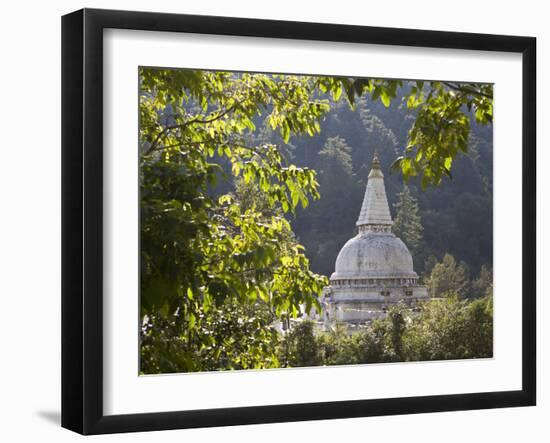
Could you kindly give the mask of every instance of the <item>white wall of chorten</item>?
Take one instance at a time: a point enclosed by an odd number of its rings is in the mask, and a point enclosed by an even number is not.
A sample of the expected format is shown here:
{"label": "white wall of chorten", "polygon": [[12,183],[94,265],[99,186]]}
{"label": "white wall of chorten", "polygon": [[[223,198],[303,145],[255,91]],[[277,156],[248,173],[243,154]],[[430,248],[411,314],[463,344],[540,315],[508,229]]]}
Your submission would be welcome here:
{"label": "white wall of chorten", "polygon": [[356,225],[358,234],[349,240],[342,248],[336,260],[335,271],[331,276],[329,286],[325,288],[322,299],[323,307],[323,318],[326,325],[343,322],[353,325],[365,323],[377,318],[383,318],[392,304],[403,303],[414,309],[416,303],[429,298],[427,288],[418,284],[418,275],[414,272],[412,256],[404,243],[390,231],[393,224],[385,190],[384,178],[378,157],[375,152],[362,205]]}

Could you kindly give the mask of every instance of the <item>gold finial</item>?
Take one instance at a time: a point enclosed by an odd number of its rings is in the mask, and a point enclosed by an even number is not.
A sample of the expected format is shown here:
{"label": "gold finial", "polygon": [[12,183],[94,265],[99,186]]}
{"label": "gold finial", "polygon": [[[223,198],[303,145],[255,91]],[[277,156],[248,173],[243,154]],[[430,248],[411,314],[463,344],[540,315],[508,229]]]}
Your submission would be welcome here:
{"label": "gold finial", "polygon": [[372,164],[372,169],[380,169],[380,162],[377,151],[375,151],[374,154]]}

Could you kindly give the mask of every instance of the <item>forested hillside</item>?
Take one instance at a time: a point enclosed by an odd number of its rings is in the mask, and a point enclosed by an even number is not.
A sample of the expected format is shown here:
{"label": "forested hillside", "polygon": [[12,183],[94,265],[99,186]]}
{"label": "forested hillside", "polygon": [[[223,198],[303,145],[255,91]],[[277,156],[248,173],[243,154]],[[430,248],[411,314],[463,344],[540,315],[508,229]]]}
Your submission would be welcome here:
{"label": "forested hillside", "polygon": [[[314,168],[318,173],[321,198],[298,212],[292,223],[293,229],[311,261],[311,270],[329,276],[333,271],[335,259],[341,247],[355,233],[355,223],[359,212],[374,151],[378,150],[385,175],[386,190],[394,219],[398,194],[403,191],[403,175],[390,171],[391,165],[403,150],[408,132],[415,118],[413,111],[409,110],[401,97],[397,97],[388,108],[377,102],[361,99],[353,112],[345,102],[333,103],[330,112],[322,123],[320,134],[313,136],[292,137],[284,150],[294,164]],[[492,269],[492,126],[478,126],[472,117],[472,131],[467,155],[461,155],[454,164],[451,177],[445,177],[439,186],[422,189],[418,180],[412,178],[408,184],[411,196],[418,204],[422,235],[419,246],[414,247],[404,238],[413,254],[416,270],[420,273],[429,272],[435,263],[449,253],[459,261],[465,262],[472,278],[478,274],[483,264]],[[262,137],[279,145],[284,145],[279,137],[264,128]]]}

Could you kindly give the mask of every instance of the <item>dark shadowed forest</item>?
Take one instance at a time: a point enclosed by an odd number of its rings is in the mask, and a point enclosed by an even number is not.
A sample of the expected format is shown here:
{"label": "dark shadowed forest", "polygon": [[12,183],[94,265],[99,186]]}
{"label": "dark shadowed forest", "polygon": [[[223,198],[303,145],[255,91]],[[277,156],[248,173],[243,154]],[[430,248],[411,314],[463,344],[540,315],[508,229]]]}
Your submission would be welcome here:
{"label": "dark shadowed forest", "polygon": [[[305,136],[291,138],[286,147],[286,153],[294,164],[315,169],[318,173],[321,197],[304,210],[299,209],[292,223],[293,229],[299,240],[305,247],[312,271],[329,276],[333,272],[335,258],[343,244],[352,236],[363,197],[374,150],[378,151],[385,176],[386,191],[395,222],[399,195],[403,190],[403,176],[389,168],[404,149],[408,132],[414,120],[414,111],[408,109],[402,97],[396,97],[388,108],[378,102],[359,100],[355,112],[344,102],[333,104],[329,113],[321,125],[321,132],[313,137]],[[401,235],[413,254],[415,269],[419,274],[429,273],[437,261],[441,261],[447,252],[465,264],[470,277],[477,276],[483,264],[492,269],[492,127],[477,125],[472,117],[472,131],[467,155],[460,156],[453,166],[452,177],[445,177],[437,188],[429,187],[422,191],[418,180],[411,178],[408,184],[410,195],[417,203],[421,234],[415,245],[410,243],[406,235]],[[265,140],[282,144],[280,138],[264,127],[261,135]]]}

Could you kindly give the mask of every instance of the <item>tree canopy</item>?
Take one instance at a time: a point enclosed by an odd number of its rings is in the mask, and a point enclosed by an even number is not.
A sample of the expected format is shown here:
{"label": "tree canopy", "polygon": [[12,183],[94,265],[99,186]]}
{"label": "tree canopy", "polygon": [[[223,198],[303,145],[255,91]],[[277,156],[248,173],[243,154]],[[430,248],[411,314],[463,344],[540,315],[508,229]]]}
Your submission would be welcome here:
{"label": "tree canopy", "polygon": [[489,295],[469,303],[455,296],[422,304],[414,314],[405,305],[398,305],[391,308],[386,319],[378,319],[354,334],[349,334],[345,325],[339,325],[330,331],[313,333],[314,323],[305,321],[299,324],[287,335],[283,338],[280,347],[285,358],[281,360],[286,367],[322,365],[339,365],[380,363],[402,361],[421,361],[478,358],[490,358],[493,354],[493,330],[492,299]]}
{"label": "tree canopy", "polygon": [[[312,306],[319,307],[318,297],[327,279],[311,272],[302,246],[292,238],[290,226],[283,214],[294,210],[299,203],[306,208],[310,198],[318,197],[315,171],[288,164],[274,145],[254,145],[247,142],[248,131],[254,130],[253,117],[268,111],[270,125],[288,139],[289,132],[318,132],[319,120],[328,108],[325,102],[311,97],[307,79],[291,76],[282,76],[276,80],[266,75],[235,75],[231,73],[142,69],[140,86],[141,202],[141,308],[144,342],[152,352],[143,361],[145,370],[164,368],[162,361],[170,361],[174,352],[181,356],[177,366],[180,370],[201,370],[201,356],[205,349],[214,348],[221,353],[232,346],[216,336],[221,309],[229,316],[247,309],[253,314],[245,320],[262,324],[267,343],[270,334],[267,325],[274,315],[280,318],[299,315],[302,304],[308,312]],[[229,175],[252,188],[260,189],[269,206],[280,211],[270,214],[261,212],[254,201],[245,202],[235,193],[216,194],[213,190],[218,180],[227,179]],[[237,367],[262,367],[270,354],[266,344],[252,361],[245,364],[240,353],[234,357]],[[167,341],[163,334],[171,328],[172,339]],[[220,162],[229,165],[229,174],[221,168]],[[266,318],[259,315],[263,310],[267,312]]]}

